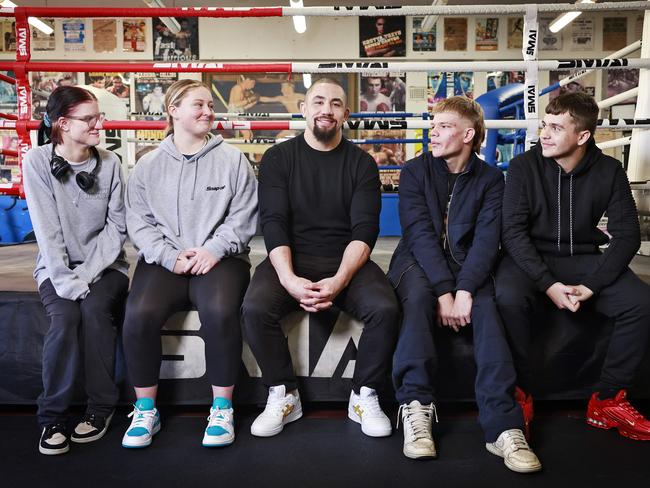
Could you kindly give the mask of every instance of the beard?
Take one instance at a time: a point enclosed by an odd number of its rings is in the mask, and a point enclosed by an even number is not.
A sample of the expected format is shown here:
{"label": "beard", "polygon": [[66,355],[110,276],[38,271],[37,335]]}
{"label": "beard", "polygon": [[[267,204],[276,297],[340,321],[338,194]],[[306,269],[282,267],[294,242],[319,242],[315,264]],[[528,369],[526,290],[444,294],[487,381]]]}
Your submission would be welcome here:
{"label": "beard", "polygon": [[317,141],[323,143],[327,143],[332,141],[337,135],[340,129],[340,128],[335,125],[328,129],[323,129],[318,126],[315,120],[312,132]]}

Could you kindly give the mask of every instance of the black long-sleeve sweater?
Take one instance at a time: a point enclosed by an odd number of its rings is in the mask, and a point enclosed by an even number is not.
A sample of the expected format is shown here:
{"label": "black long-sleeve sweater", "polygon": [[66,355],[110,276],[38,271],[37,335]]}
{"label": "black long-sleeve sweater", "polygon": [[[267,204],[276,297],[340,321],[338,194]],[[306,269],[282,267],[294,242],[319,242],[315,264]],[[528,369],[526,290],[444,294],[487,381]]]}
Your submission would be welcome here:
{"label": "black long-sleeve sweater", "polygon": [[259,197],[260,219],[266,246],[268,252],[279,246],[290,246],[293,252],[324,256],[341,256],[349,242],[356,240],[364,241],[372,250],[378,235],[381,204],[380,183],[377,166],[371,156],[344,138],[336,148],[330,151],[319,151],[309,146],[302,135],[268,149],[262,159],[259,175]]}
{"label": "black long-sleeve sweater", "polygon": [[[543,157],[540,145],[512,159],[507,175],[502,214],[502,244],[522,270],[544,291],[557,281],[544,261],[544,255],[566,256],[598,253],[598,247],[609,242],[609,246],[600,256],[592,272],[581,282],[595,293],[613,282],[627,267],[640,245],[640,232],[638,216],[625,171],[619,161],[603,154],[592,139],[588,143],[586,154],[573,171],[565,173],[555,160]],[[612,239],[596,227],[605,212],[608,218],[607,230]]]}

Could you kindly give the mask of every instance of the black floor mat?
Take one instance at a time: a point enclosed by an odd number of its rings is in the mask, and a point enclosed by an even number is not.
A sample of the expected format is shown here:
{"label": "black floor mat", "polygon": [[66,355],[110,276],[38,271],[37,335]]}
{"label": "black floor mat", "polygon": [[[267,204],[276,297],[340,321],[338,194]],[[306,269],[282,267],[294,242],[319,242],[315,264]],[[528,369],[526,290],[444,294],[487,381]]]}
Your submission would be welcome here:
{"label": "black floor mat", "polygon": [[557,488],[568,486],[647,486],[650,479],[650,442],[631,441],[620,436],[614,431],[602,431],[588,427],[580,413],[544,415],[535,421],[533,446],[545,467],[540,474],[524,475],[509,472],[501,459],[485,451],[481,430],[471,416],[446,419],[436,426],[436,438],[440,459],[432,461],[412,461],[402,455],[402,432],[396,432],[389,438],[375,439],[364,436],[357,425],[337,412],[330,416],[313,413],[290,425],[278,436],[265,439],[254,438],[248,429],[258,411],[249,411],[237,417],[237,438],[235,444],[227,448],[207,449],[200,445],[206,422],[204,415],[161,414],[163,427],[150,447],[140,450],[124,450],[119,444],[129,421],[124,410],[119,410],[105,438],[92,444],[72,446],[69,454],[58,456],[41,456],[37,450],[39,433],[32,415],[0,415],[0,484],[3,488],[32,487],[84,486],[88,488],[141,486],[164,487],[309,487],[421,487],[488,486],[504,483],[510,486],[541,486]]}

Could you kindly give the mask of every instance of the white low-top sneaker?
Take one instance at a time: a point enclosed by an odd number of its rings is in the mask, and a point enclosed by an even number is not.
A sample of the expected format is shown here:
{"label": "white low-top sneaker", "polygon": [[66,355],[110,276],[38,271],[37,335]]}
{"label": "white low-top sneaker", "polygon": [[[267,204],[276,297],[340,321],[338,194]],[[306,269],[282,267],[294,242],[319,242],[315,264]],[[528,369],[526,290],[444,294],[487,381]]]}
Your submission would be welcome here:
{"label": "white low-top sneaker", "polygon": [[392,430],[390,421],[381,409],[378,396],[374,389],[362,386],[358,396],[353,390],[351,393],[348,408],[348,417],[361,425],[362,432],[367,435],[373,437],[385,437],[391,435]]}
{"label": "white low-top sneaker", "polygon": [[299,395],[296,389],[295,394],[287,393],[284,385],[269,387],[269,393],[266,406],[264,410],[255,420],[251,426],[251,434],[260,437],[270,437],[278,434],[282,431],[285,424],[295,421],[302,417],[302,409]]}
{"label": "white low-top sneaker", "polygon": [[159,411],[155,408],[153,400],[149,398],[142,398],[135,401],[134,410],[127,416],[132,417],[131,424],[124,435],[122,441],[122,446],[126,448],[141,448],[149,446],[152,441],[152,437],[160,431],[161,425]]}
{"label": "white low-top sneaker", "polygon": [[523,433],[520,429],[512,429],[502,432],[494,443],[486,443],[486,447],[488,451],[504,459],[504,463],[510,470],[521,473],[530,473],[540,471],[542,466],[539,460],[528,444]]}
{"label": "white low-top sneaker", "polygon": [[234,412],[231,401],[225,398],[217,397],[213,401],[208,418],[208,425],[204,433],[202,444],[205,447],[220,447],[229,445],[233,443],[235,438],[234,427]]}
{"label": "white low-top sneaker", "polygon": [[414,400],[408,404],[401,404],[398,414],[398,423],[399,425],[400,413],[404,431],[404,437],[403,452],[406,457],[413,459],[427,459],[436,458],[437,454],[434,441],[432,435],[432,420],[434,415],[437,423],[437,415],[434,403],[423,405],[417,400]]}

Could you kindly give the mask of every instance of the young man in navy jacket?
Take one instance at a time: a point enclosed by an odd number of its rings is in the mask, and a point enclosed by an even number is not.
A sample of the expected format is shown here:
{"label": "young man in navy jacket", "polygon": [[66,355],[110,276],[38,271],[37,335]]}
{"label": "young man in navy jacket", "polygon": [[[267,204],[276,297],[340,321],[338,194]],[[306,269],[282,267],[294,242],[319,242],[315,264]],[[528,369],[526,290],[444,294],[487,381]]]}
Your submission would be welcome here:
{"label": "young man in navy jacket", "polygon": [[476,399],[479,406],[479,420],[484,430],[487,450],[502,457],[508,469],[520,472],[540,471],[542,465],[528,445],[522,432],[523,422],[522,411],[514,400],[515,370],[495,302],[491,273],[499,247],[502,196],[504,184],[502,173],[477,157],[485,132],[482,109],[475,101],[462,97],[452,97],[435,105],[431,133],[431,151],[407,162],[401,173],[399,189],[401,222],[403,235],[391,262],[389,278],[395,288],[403,309],[403,320],[394,360],[393,379],[404,428],[404,454],[411,458],[432,458],[437,456],[431,430],[432,416],[436,416],[434,387],[437,357],[434,341],[434,328],[436,322],[455,331],[470,324],[473,329],[475,356],[477,366]]}
{"label": "young man in navy jacket", "polygon": [[[619,161],[603,154],[595,144],[593,135],[596,128],[599,108],[593,98],[585,93],[567,93],[554,99],[547,107],[539,145],[510,161],[504,197],[502,239],[506,254],[498,267],[496,282],[497,301],[507,332],[518,375],[518,384],[525,390],[529,390],[531,373],[527,363],[529,352],[531,314],[546,294],[557,308],[573,313],[585,306],[592,306],[615,322],[600,380],[589,402],[587,416],[588,425],[606,429],[617,427],[621,434],[634,439],[650,440],[650,423],[626,401],[626,389],[630,387],[648,346],[650,326],[650,288],[627,267],[640,245],[640,232],[638,216],[625,171]],[[597,227],[604,213],[608,217],[607,234]],[[532,415],[532,399],[526,394],[527,412]],[[598,247],[605,244],[609,245],[602,253]]]}

